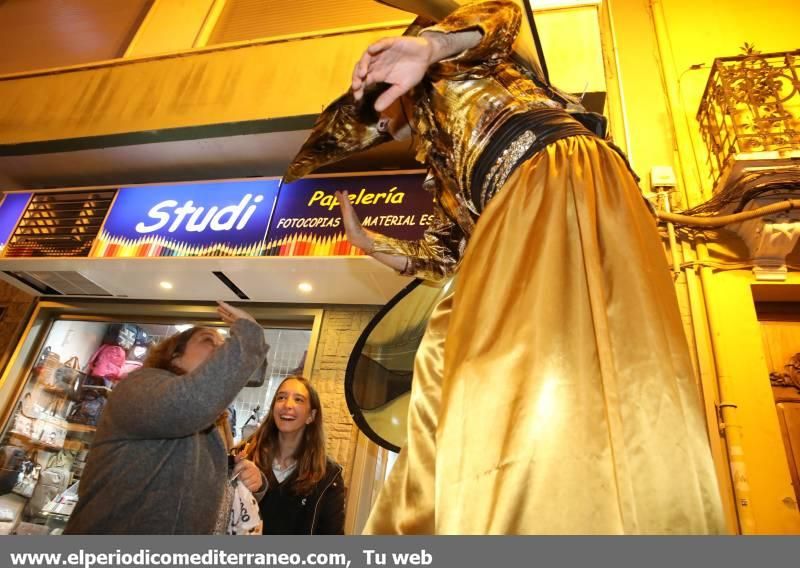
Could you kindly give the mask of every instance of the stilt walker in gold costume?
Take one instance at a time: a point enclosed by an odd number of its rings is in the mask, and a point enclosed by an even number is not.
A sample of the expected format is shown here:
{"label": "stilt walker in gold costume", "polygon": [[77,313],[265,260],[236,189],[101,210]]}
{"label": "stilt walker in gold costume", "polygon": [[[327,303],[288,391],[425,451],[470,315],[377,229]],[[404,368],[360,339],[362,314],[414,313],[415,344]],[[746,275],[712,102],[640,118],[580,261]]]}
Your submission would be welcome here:
{"label": "stilt walker in gold costume", "polygon": [[431,175],[427,185],[435,198],[437,219],[419,242],[398,241],[363,229],[345,194],[340,200],[350,242],[404,274],[433,280],[458,271],[454,291],[437,306],[417,355],[408,420],[408,440],[367,522],[367,533],[508,534],[653,534],[722,533],[725,525],[705,425],[674,292],[655,225],[623,157],[564,110],[567,101],[512,57],[512,47],[523,15],[515,2],[487,1],[460,7],[436,23],[418,19],[404,36],[381,40],[369,47],[354,69],[351,91],[326,108],[288,172],[290,181],[319,167],[402,134],[404,115]]}

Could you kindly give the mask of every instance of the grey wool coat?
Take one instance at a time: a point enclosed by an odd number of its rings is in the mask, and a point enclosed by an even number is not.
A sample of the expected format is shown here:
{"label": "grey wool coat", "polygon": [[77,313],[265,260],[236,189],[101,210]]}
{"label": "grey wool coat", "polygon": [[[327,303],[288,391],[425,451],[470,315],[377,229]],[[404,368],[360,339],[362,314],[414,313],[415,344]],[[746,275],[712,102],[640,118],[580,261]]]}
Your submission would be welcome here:
{"label": "grey wool coat", "polygon": [[229,338],[209,359],[191,373],[178,375],[162,369],[144,368],[132,373],[113,390],[103,411],[79,487],[79,501],[64,531],[71,534],[212,534],[220,511],[228,469],[226,446],[214,423],[260,365],[267,352],[262,328],[254,322],[241,319],[232,324]]}

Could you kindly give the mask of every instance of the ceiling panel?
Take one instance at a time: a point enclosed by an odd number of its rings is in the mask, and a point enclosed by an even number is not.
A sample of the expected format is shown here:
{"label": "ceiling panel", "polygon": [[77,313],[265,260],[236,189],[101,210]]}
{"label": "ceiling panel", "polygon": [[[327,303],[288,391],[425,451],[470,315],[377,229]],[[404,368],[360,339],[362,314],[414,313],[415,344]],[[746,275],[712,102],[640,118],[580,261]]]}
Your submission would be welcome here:
{"label": "ceiling panel", "polygon": [[[253,301],[297,304],[347,304],[382,305],[411,281],[369,257],[338,258],[334,257],[294,258],[258,257],[254,258],[169,258],[123,259],[78,258],[66,259],[0,259],[0,270],[4,279],[19,287],[23,287],[18,281],[6,275],[5,271],[46,272],[76,272],[115,296],[135,299],[209,301],[218,299],[239,301],[239,297],[214,275],[213,271],[221,271]],[[302,282],[311,283],[313,290],[309,293],[302,293],[297,286]],[[173,287],[169,289],[162,288],[160,282],[170,282]]]}

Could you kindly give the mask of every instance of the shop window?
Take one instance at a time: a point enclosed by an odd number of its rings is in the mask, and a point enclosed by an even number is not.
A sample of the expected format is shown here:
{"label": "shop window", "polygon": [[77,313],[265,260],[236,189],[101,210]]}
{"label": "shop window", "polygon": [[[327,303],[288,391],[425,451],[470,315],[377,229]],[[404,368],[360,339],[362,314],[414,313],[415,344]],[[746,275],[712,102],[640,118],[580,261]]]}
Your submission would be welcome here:
{"label": "shop window", "polygon": [[[77,500],[77,489],[108,394],[122,381],[142,366],[153,346],[162,340],[190,327],[193,323],[158,323],[129,320],[124,322],[92,321],[66,318],[52,320],[48,330],[37,338],[28,338],[41,346],[24,372],[18,378],[18,396],[3,427],[0,451],[0,534],[57,534],[62,531]],[[288,326],[278,321],[273,325],[263,323],[265,339],[271,348],[265,365],[249,382],[257,386],[244,387],[229,408],[230,414],[235,414],[236,440],[252,433],[265,416],[276,387],[285,376],[303,373],[312,338],[311,324]],[[229,333],[228,327],[216,327],[223,336]],[[6,379],[15,379],[8,373]]]}
{"label": "shop window", "polygon": [[267,361],[266,379],[260,387],[244,388],[236,398],[232,406],[235,412],[236,425],[234,433],[234,439],[236,443],[248,438],[263,421],[266,417],[277,387],[284,378],[291,375],[303,375],[311,334],[311,330],[285,329],[265,329],[265,339],[270,348]]}

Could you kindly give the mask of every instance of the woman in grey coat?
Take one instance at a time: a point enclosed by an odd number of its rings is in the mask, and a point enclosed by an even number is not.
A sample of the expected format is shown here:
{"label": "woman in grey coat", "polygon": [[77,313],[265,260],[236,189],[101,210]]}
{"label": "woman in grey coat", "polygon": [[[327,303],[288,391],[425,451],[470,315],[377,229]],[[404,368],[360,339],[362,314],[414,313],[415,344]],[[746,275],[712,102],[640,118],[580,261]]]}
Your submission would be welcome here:
{"label": "woman in grey coat", "polygon": [[[79,487],[79,500],[64,533],[74,534],[212,534],[220,514],[228,468],[226,444],[215,423],[263,360],[267,352],[262,329],[251,316],[242,310],[221,302],[217,313],[232,327],[226,341],[212,328],[195,327],[163,341],[153,351],[142,369],[131,374],[114,389],[103,412]],[[239,462],[236,467],[242,479],[260,475],[251,462]]]}

